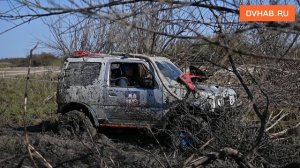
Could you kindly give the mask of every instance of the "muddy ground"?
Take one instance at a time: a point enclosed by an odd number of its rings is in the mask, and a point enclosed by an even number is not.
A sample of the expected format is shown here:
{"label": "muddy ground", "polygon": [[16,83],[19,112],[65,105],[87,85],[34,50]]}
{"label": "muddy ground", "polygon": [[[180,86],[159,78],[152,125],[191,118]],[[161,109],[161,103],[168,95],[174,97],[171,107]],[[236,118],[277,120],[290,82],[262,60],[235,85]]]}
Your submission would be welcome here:
{"label": "muddy ground", "polygon": [[[172,151],[164,145],[158,145],[155,139],[151,137],[151,134],[147,134],[147,130],[125,129],[103,129],[99,130],[97,135],[92,139],[86,139],[82,140],[75,138],[64,137],[57,134],[54,125],[45,121],[44,123],[37,125],[28,127],[28,133],[31,145],[54,167],[137,167],[167,167],[169,164],[173,166],[178,167],[179,160],[172,160],[172,155],[176,156],[176,152]],[[0,167],[32,167],[32,163],[24,145],[24,127],[2,127],[0,130]],[[39,158],[34,157],[37,167],[43,167],[43,165]],[[168,156],[168,163],[163,154],[165,151]]]}
{"label": "muddy ground", "polygon": [[[157,136],[155,140],[149,131],[140,129],[109,129],[99,128],[97,134],[93,139],[89,138],[81,139],[74,137],[70,137],[62,136],[57,133],[57,123],[43,122],[41,124],[28,126],[27,131],[31,145],[50,163],[52,167],[104,167],[123,167],[127,168],[140,167],[183,167],[184,163],[192,154],[180,149],[175,149],[169,146],[171,142],[168,142],[163,136]],[[0,126],[0,167],[21,167],[25,168],[34,167],[32,163],[24,142],[24,127],[14,126]],[[230,157],[224,160],[216,160],[204,167],[206,168],[212,168],[239,167]],[[40,157],[33,155],[36,167],[45,167]],[[290,162],[283,159],[279,165],[284,165]],[[292,152],[296,154],[297,149],[290,148]],[[274,159],[272,153],[268,155]],[[277,155],[282,155],[277,152]],[[284,152],[283,149],[279,151]],[[196,152],[195,155],[200,154]],[[299,168],[297,166],[293,168]]]}

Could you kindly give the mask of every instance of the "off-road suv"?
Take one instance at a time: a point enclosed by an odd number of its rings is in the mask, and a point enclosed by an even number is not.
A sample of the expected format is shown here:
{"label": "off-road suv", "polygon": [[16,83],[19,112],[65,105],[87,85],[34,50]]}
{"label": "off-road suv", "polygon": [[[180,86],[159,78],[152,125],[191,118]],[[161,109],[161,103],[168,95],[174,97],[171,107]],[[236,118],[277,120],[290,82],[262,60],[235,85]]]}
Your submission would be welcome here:
{"label": "off-road suv", "polygon": [[83,134],[85,129],[92,136],[96,133],[95,128],[100,126],[111,127],[134,127],[163,126],[166,116],[174,102],[183,99],[189,99],[189,105],[198,107],[204,110],[213,111],[219,108],[230,107],[234,107],[236,103],[236,94],[234,90],[222,87],[214,86],[197,85],[192,82],[194,77],[198,77],[183,72],[167,58],[161,57],[151,57],[143,55],[131,54],[98,54],[86,52],[76,52],[73,56],[66,59],[59,78],[57,96],[58,112],[62,114],[63,121],[60,125],[60,131],[65,131],[76,134],[77,133]]}

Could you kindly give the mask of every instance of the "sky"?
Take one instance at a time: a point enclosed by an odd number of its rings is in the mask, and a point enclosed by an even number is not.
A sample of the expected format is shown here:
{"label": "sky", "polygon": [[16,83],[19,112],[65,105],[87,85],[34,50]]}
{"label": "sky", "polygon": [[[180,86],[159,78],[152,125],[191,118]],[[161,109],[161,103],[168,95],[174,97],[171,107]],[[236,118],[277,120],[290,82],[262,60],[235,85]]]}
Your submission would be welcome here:
{"label": "sky", "polygon": [[[9,31],[5,33],[0,35],[0,60],[1,58],[5,58],[26,57],[29,53],[30,49],[35,45],[37,41],[41,40],[45,42],[49,42],[51,38],[51,34],[48,28],[42,21],[43,20],[38,19]],[[0,20],[0,32],[12,26],[13,26],[13,24],[2,20]],[[0,11],[5,11],[8,9],[8,5],[4,2],[0,0]],[[36,52],[49,52],[48,48],[44,48],[40,45]]]}
{"label": "sky", "polygon": [[[0,36],[0,58],[24,57],[29,54],[30,49],[35,45],[37,41],[41,40],[47,42],[47,39],[51,38],[51,35],[49,30],[47,26],[43,24],[41,20],[36,20],[32,22],[21,26],[14,29],[1,35]],[[49,49],[43,48],[41,45],[38,50],[38,52],[42,52],[44,49],[47,53]],[[8,24],[0,20],[0,26],[6,25]]]}
{"label": "sky", "polygon": [[[48,27],[43,23],[42,19],[37,19],[30,22],[20,26],[3,34],[0,34],[0,58],[7,58],[26,57],[29,53],[30,49],[38,42],[36,41],[41,41],[46,43],[50,43],[52,41],[49,39],[53,39],[50,31]],[[7,0],[0,0],[0,13],[4,12],[9,10],[10,8],[9,4]],[[15,26],[11,23],[7,22],[0,19],[0,33],[8,28]],[[45,52],[50,52],[52,51],[40,45],[35,51],[36,53]],[[65,5],[69,5],[71,6],[68,0],[54,0],[55,4]],[[42,5],[48,5],[48,1],[44,0],[41,0],[40,3],[45,3]],[[100,2],[107,2],[107,0],[100,0]],[[14,3],[14,0],[11,0],[10,3]],[[80,4],[81,1],[75,1]]]}
{"label": "sky", "polygon": [[[30,49],[35,45],[37,41],[42,41],[46,43],[50,43],[52,38],[50,31],[46,25],[45,25],[41,19],[37,19],[25,24],[18,27],[3,34],[0,34],[0,59],[5,58],[26,57],[29,53]],[[0,19],[0,33],[6,29],[13,26],[13,24]],[[0,0],[0,13],[9,10],[9,6],[6,0]],[[37,53],[44,52],[51,52],[48,48],[44,48],[41,44],[36,51]],[[55,0],[56,3],[63,4],[65,5],[67,1],[65,0]],[[107,0],[100,0],[101,3]],[[45,3],[48,1],[40,1]],[[14,2],[13,0],[9,2]]]}

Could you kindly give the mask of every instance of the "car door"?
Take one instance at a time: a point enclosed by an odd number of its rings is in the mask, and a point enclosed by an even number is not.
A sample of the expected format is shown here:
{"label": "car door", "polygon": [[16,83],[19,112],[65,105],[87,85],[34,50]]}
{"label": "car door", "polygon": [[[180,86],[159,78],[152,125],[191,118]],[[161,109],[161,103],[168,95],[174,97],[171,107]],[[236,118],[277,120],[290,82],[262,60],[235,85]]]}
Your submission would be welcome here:
{"label": "car door", "polygon": [[[106,87],[103,92],[103,103],[106,114],[109,121],[114,123],[135,124],[133,123],[146,124],[153,123],[158,120],[162,115],[163,105],[163,93],[161,87],[157,81],[157,79],[154,74],[149,68],[149,64],[142,62],[138,62],[121,61],[123,62],[117,61],[108,63],[107,73],[108,83]],[[142,69],[147,72],[150,77],[152,82],[152,86],[140,85],[136,85],[120,86],[117,84],[124,74],[124,69],[124,65],[136,67],[134,76],[141,81],[146,75],[142,74]]]}

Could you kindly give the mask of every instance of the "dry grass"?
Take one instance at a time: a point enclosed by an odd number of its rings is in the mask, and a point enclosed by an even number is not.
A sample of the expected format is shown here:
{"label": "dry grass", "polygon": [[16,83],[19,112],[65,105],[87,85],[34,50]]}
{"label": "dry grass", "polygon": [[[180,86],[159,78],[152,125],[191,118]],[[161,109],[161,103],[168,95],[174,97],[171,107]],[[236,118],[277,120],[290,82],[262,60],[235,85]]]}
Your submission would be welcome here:
{"label": "dry grass", "polygon": [[[29,93],[28,108],[27,119],[30,124],[35,124],[43,120],[47,120],[55,118],[56,112],[56,87],[57,83],[53,82],[57,80],[57,75],[48,73],[49,74],[41,74],[32,76],[29,85]],[[21,124],[22,119],[23,103],[23,97],[25,89],[25,76],[17,76],[18,79],[0,79],[0,116],[2,124],[17,125]]]}

